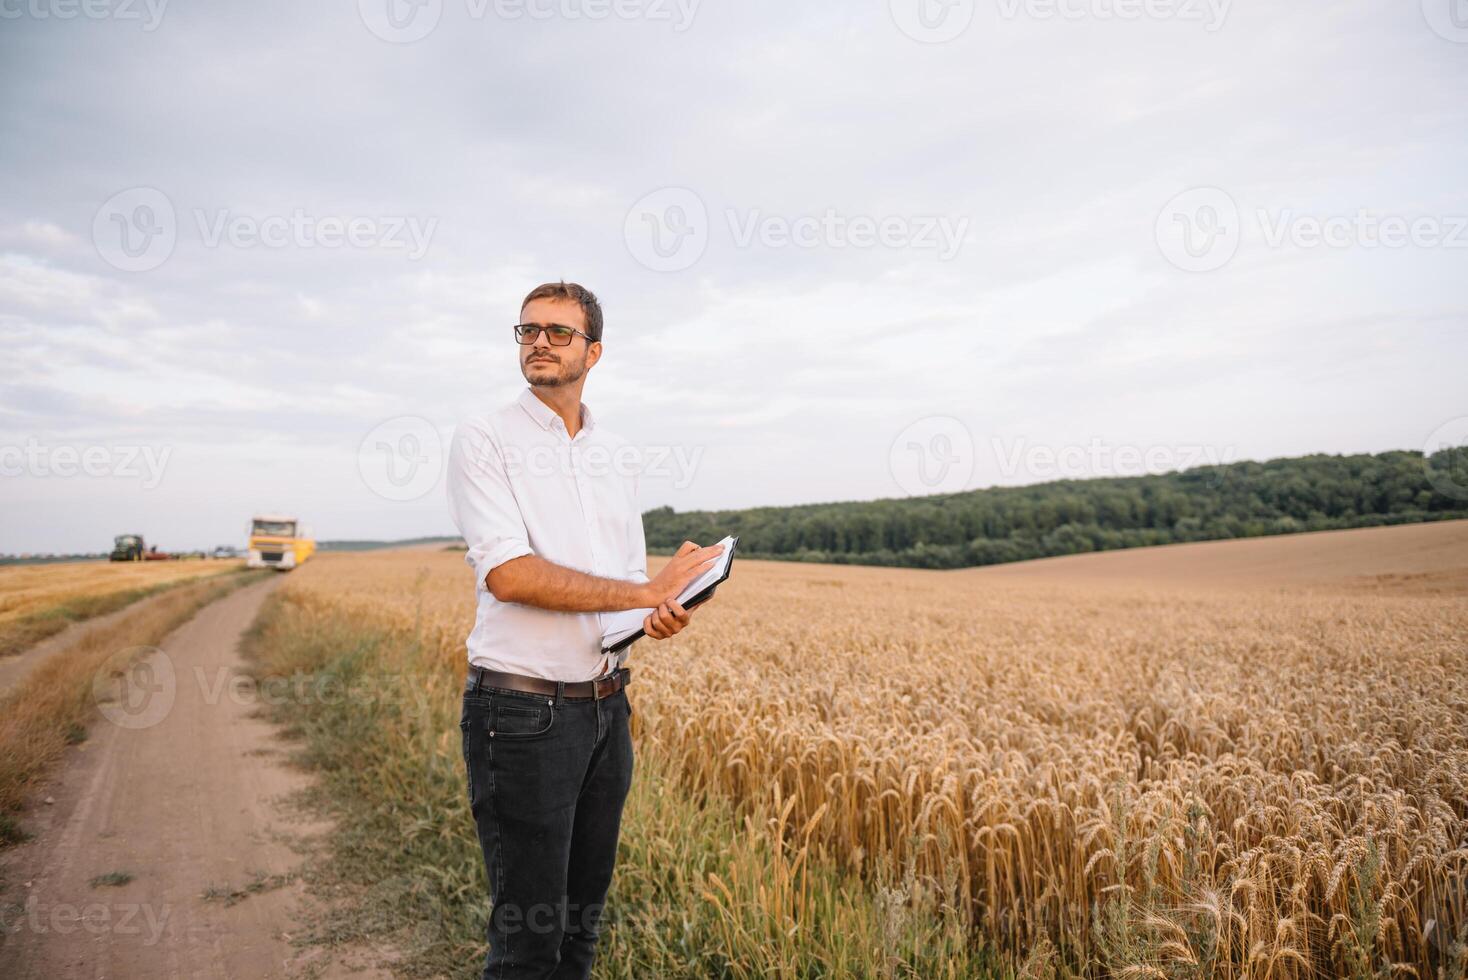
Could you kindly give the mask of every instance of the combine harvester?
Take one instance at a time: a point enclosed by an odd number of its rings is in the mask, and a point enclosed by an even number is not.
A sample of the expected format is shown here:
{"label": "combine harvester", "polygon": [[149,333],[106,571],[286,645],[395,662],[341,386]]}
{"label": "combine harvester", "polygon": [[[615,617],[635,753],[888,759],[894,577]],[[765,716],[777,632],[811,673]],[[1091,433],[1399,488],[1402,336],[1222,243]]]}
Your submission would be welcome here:
{"label": "combine harvester", "polygon": [[115,537],[113,549],[109,556],[109,560],[114,562],[125,561],[150,561],[175,560],[182,556],[160,550],[156,544],[148,545],[142,534],[123,534]]}
{"label": "combine harvester", "polygon": [[115,537],[113,549],[109,556],[109,561],[141,561],[147,549],[142,534],[123,534]]}
{"label": "combine harvester", "polygon": [[296,518],[276,515],[258,515],[253,518],[249,536],[247,567],[254,568],[272,567],[281,570],[289,570],[305,562],[315,552],[315,542],[304,528],[300,527]]}

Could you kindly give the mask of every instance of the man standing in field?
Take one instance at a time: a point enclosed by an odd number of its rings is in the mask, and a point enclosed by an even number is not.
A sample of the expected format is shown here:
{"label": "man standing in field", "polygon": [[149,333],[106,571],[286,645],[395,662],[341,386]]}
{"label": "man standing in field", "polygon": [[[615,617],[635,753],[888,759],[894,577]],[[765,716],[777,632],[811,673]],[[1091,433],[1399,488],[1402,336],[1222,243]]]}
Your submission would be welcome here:
{"label": "man standing in field", "polygon": [[584,978],[590,975],[603,905],[614,866],[621,812],[631,782],[633,759],[623,656],[602,652],[599,611],[653,608],[643,624],[647,635],[660,640],[682,631],[691,617],[675,598],[723,549],[685,543],[655,578],[649,580],[635,473],[626,465],[632,447],[600,427],[580,398],[587,375],[602,356],[602,312],[596,296],[578,284],[561,282],[537,286],[524,300],[514,332],[522,374],[530,385],[509,406],[459,424],[450,451],[447,490],[452,516],[467,545],[466,561],[476,570],[477,618],[467,641],[469,664],[461,720],[469,793],[493,901],[484,978]]}

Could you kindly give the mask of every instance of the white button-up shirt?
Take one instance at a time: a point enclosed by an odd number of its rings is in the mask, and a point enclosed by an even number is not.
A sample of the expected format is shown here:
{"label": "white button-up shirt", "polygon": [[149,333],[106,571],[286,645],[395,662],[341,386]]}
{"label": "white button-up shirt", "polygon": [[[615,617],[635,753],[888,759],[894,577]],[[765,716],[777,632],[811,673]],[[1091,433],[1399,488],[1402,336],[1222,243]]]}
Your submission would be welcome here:
{"label": "white button-up shirt", "polygon": [[476,622],[466,644],[470,665],[561,681],[580,681],[599,677],[620,665],[621,657],[602,654],[600,614],[555,611],[497,600],[485,585],[487,572],[508,560],[532,554],[560,565],[606,578],[647,582],[645,537],[638,502],[639,454],[634,447],[595,424],[590,410],[582,404],[581,428],[572,439],[558,414],[526,388],[516,401],[492,413],[463,420],[456,429],[449,454],[447,491],[451,514],[467,545],[466,562],[474,569],[477,598]]}

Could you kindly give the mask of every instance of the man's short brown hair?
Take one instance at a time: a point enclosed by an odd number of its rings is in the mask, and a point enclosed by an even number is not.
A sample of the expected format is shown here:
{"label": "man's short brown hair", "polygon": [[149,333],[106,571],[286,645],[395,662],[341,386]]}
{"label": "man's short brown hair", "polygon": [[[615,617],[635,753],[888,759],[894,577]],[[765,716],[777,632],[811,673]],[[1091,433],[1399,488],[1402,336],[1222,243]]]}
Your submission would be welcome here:
{"label": "man's short brown hair", "polygon": [[569,300],[577,303],[582,310],[585,318],[585,333],[594,341],[601,341],[603,326],[603,316],[601,307],[597,298],[591,291],[576,283],[568,283],[563,280],[558,282],[546,283],[536,287],[522,301],[521,312],[530,302],[541,299]]}

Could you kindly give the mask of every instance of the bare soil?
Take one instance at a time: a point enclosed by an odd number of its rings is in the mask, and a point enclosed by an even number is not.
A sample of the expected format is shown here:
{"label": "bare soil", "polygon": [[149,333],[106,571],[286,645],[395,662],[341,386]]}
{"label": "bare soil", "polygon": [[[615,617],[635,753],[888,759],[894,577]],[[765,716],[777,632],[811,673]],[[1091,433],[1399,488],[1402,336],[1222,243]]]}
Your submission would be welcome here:
{"label": "bare soil", "polygon": [[[285,800],[310,779],[286,763],[282,743],[272,725],[258,718],[259,700],[242,678],[238,642],[277,580],[272,579],[241,589],[206,607],[166,639],[149,661],[154,701],[129,698],[134,715],[103,707],[102,716],[57,770],[25,821],[34,838],[0,854],[0,976],[10,978],[359,976],[374,971],[325,960],[323,948],[292,945],[304,912],[304,888],[296,877],[305,846],[326,828],[302,820]],[[166,702],[170,675],[174,694],[166,712],[155,707]]]}

